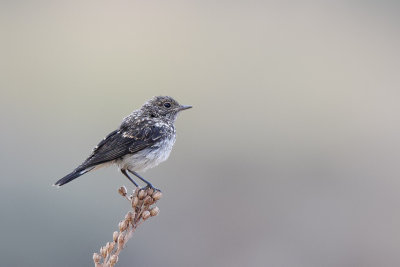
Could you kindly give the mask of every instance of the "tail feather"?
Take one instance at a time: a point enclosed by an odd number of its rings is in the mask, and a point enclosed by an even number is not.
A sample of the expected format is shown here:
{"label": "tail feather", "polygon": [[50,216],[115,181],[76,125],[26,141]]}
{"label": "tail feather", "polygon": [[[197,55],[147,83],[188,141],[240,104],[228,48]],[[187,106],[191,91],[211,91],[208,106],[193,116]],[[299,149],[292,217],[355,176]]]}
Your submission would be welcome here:
{"label": "tail feather", "polygon": [[55,186],[61,186],[65,184],[70,182],[71,181],[88,172],[94,168],[95,167],[90,167],[84,169],[78,168],[69,174],[57,181],[54,185]]}

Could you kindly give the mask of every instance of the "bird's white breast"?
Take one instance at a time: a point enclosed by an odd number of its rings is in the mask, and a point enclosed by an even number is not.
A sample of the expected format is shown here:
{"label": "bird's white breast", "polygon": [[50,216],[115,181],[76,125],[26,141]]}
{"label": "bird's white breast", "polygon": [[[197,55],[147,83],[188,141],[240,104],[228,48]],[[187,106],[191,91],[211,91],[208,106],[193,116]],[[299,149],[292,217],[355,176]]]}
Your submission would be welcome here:
{"label": "bird's white breast", "polygon": [[148,169],[156,166],[162,162],[168,159],[173,146],[175,142],[175,136],[165,139],[152,146],[142,150],[134,154],[125,155],[122,159],[116,162],[120,169],[129,169],[133,171],[144,171]]}

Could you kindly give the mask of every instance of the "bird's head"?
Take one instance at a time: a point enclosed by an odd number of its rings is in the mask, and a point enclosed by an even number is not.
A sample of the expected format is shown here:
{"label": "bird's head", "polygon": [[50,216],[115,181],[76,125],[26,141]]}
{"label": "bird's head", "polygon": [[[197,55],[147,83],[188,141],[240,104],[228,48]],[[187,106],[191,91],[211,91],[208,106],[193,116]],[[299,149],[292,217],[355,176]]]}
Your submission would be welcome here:
{"label": "bird's head", "polygon": [[177,116],[180,111],[188,109],[192,107],[192,106],[181,105],[175,100],[171,97],[167,96],[155,96],[145,103],[141,108],[142,112],[151,117],[163,118],[171,120],[175,120]]}

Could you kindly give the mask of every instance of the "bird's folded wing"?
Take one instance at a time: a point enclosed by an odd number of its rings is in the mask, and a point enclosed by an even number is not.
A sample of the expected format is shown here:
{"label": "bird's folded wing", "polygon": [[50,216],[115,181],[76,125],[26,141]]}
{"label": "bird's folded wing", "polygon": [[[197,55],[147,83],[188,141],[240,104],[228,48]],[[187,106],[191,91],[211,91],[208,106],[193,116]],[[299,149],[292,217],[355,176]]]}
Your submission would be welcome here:
{"label": "bird's folded wing", "polygon": [[155,144],[158,140],[163,138],[167,133],[168,128],[164,125],[146,124],[138,125],[133,128],[122,128],[111,133],[100,142],[94,149],[92,153],[84,163],[80,167],[86,168],[121,158],[125,155],[135,153]]}

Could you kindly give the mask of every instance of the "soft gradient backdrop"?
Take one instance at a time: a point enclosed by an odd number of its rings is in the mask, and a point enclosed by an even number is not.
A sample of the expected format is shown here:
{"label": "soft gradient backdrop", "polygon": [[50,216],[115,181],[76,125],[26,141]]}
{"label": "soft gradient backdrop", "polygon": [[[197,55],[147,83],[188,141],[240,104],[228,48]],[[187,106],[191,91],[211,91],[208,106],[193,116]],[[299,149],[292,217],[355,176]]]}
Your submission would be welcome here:
{"label": "soft gradient backdrop", "polygon": [[211,266],[263,266],[301,267],[400,266],[400,25],[398,1],[325,1],[321,2],[275,1],[0,1],[0,125],[0,213],[0,266],[92,266],[92,254],[108,241],[129,206],[117,193],[118,186],[130,183],[114,168],[103,169],[86,175],[58,190],[50,185],[78,165],[104,136],[116,128],[124,117],[154,95],[171,95],[181,103],[195,106],[177,119],[177,142],[169,161],[143,174],[165,193],[159,204],[161,214],[140,227],[121,255],[118,266]]}

